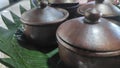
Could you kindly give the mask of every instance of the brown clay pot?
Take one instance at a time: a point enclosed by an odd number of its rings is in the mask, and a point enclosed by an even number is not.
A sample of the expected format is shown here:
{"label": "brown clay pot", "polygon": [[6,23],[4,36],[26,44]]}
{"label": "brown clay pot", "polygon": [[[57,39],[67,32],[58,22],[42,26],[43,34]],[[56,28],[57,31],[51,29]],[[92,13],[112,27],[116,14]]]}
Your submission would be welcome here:
{"label": "brown clay pot", "polygon": [[80,6],[77,11],[78,11],[79,14],[84,15],[84,12],[89,9],[97,9],[102,15],[102,17],[115,20],[118,21],[120,21],[119,17],[120,19],[120,9],[114,5],[112,4],[112,0],[96,0],[94,1],[92,2],[94,3],[90,3]]}
{"label": "brown clay pot", "polygon": [[22,15],[21,20],[23,22],[24,26],[24,33],[26,36],[29,41],[30,39],[30,42],[34,43],[39,46],[42,47],[52,47],[51,45],[57,44],[56,43],[56,38],[55,33],[56,35],[56,30],[60,24],[66,20],[69,15],[68,11],[60,8],[55,8],[51,7],[44,3],[41,3],[41,8],[34,8],[30,10],[29,10]]}
{"label": "brown clay pot", "polygon": [[57,7],[61,8],[66,9],[69,13],[70,14],[68,19],[76,18],[77,17],[81,16],[81,14],[78,14],[77,9],[79,6],[79,0],[49,0],[49,2],[50,2],[52,7]]}
{"label": "brown clay pot", "polygon": [[61,58],[64,62],[65,63],[70,66],[74,68],[120,68],[120,26],[119,28],[120,23],[119,25],[115,24],[119,22],[114,21],[110,21],[106,19],[100,17],[98,11],[88,11],[85,13],[85,17],[76,18],[65,22],[66,23],[61,24],[57,31],[57,34],[56,34],[59,46],[59,53]]}

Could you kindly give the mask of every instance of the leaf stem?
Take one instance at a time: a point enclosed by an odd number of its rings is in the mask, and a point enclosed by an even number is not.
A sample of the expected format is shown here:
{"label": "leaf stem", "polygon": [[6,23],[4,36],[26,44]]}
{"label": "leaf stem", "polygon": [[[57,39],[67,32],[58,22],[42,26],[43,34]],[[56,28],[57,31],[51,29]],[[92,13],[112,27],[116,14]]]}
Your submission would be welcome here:
{"label": "leaf stem", "polygon": [[58,48],[57,48],[52,51],[46,54],[50,59],[53,55],[54,55],[58,53]]}

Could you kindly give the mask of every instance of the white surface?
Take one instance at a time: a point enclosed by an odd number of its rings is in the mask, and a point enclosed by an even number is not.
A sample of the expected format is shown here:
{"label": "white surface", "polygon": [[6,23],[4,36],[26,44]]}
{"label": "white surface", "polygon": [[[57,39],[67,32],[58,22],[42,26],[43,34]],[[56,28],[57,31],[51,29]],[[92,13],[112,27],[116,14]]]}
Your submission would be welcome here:
{"label": "white surface", "polygon": [[9,0],[0,0],[0,9],[4,7],[9,5]]}
{"label": "white surface", "polygon": [[25,9],[29,10],[30,9],[30,5],[29,0],[24,0],[22,1],[21,1],[18,3],[0,12],[0,26],[5,27],[5,26],[1,18],[1,13],[3,15],[12,21],[13,21],[13,20],[9,11],[12,11],[13,12],[20,17],[21,16],[19,6],[22,5]]}

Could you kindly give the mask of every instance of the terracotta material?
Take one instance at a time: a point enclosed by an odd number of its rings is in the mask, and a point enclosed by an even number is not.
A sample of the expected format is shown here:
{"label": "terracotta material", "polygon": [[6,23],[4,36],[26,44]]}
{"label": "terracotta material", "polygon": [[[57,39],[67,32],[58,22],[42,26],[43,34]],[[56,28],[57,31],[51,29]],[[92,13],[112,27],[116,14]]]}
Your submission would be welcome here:
{"label": "terracotta material", "polygon": [[59,53],[60,57],[64,62],[64,63],[72,68],[120,68],[120,56],[108,57],[94,57],[84,56],[80,54],[75,53],[74,51],[70,50],[67,48],[59,44]]}
{"label": "terracotta material", "polygon": [[43,47],[50,46],[56,43],[56,37],[55,39],[56,30],[59,25],[66,20],[69,15],[69,14],[66,10],[59,8],[53,8],[49,6],[43,2],[41,2],[41,6],[40,7],[42,8],[36,8],[29,10],[22,15],[21,20],[23,22],[24,26],[24,32],[27,37],[30,41],[35,43],[35,44]]}
{"label": "terracotta material", "polygon": [[[120,55],[120,28],[119,26],[120,24],[115,24],[119,22],[114,21],[110,21],[106,19],[100,17],[99,12],[95,10],[94,11],[90,10],[92,11],[88,11],[85,13],[85,17],[76,18],[71,20],[67,21],[60,26],[57,31],[57,34],[56,34],[59,46],[59,50],[61,58],[64,62],[70,66],[72,66],[76,68],[120,68],[119,63],[120,65],[120,60],[118,60]],[[114,58],[117,57],[118,55],[118,58]],[[103,65],[103,66],[100,65],[104,64]],[[111,64],[113,65],[110,65]]]}
{"label": "terracotta material", "polygon": [[84,15],[84,12],[88,9],[93,8],[98,10],[99,12],[100,10],[100,13],[104,14],[101,16],[106,17],[113,17],[120,16],[120,9],[118,8],[114,5],[113,5],[111,0],[95,0],[95,2],[91,3],[89,3],[85,5],[79,7],[78,12],[83,15]]}

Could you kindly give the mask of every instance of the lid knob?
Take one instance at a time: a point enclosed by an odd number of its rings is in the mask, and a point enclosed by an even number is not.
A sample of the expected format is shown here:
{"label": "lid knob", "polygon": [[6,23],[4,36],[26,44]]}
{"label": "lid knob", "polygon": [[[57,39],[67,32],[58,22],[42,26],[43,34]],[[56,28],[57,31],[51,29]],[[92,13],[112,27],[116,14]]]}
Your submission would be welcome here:
{"label": "lid knob", "polygon": [[49,3],[49,1],[47,0],[32,0],[33,5],[36,7],[45,8]]}
{"label": "lid knob", "polygon": [[44,0],[41,0],[40,3],[40,8],[42,8],[42,9],[46,7],[47,5],[48,7],[48,1]]}
{"label": "lid knob", "polygon": [[96,3],[103,3],[105,1],[103,0],[95,0]]}
{"label": "lid knob", "polygon": [[86,11],[85,14],[84,23],[91,24],[96,24],[99,19],[101,16],[99,12],[95,9],[90,9]]}

